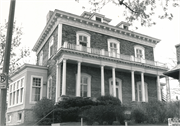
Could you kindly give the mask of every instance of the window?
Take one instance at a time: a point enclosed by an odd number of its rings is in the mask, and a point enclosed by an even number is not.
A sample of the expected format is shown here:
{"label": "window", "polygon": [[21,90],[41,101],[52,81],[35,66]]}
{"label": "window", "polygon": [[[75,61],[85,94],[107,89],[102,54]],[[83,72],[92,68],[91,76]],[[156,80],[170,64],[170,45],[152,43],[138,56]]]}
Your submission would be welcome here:
{"label": "window", "polygon": [[19,104],[23,103],[23,98],[24,84],[24,77],[16,81],[9,85],[9,106],[19,105]]}
{"label": "window", "polygon": [[77,45],[81,45],[86,47],[90,47],[90,34],[89,34],[86,32],[82,31],[78,31],[77,33],[76,31],[76,39],[77,37],[76,42]]}
{"label": "window", "polygon": [[[116,79],[116,97],[120,99],[121,103],[122,101],[122,80],[117,78]],[[109,89],[110,95],[114,96],[113,95],[113,81],[111,77],[109,80],[109,86],[110,88]]]}
{"label": "window", "polygon": [[39,65],[42,65],[43,63],[43,49],[40,53],[39,60]]}
{"label": "window", "polygon": [[11,122],[11,115],[9,113],[7,116],[7,122]]}
{"label": "window", "polygon": [[80,84],[81,82],[80,92],[80,96],[83,97],[91,97],[91,76],[85,73],[81,73],[81,79]]}
{"label": "window", "polygon": [[53,53],[53,47],[54,39],[53,35],[50,39],[49,44],[49,59],[51,57]]}
{"label": "window", "polygon": [[120,42],[114,39],[108,39],[108,51],[110,52],[109,55],[110,56],[118,58],[120,58]]}
{"label": "window", "polygon": [[[141,82],[137,82],[137,91],[138,101],[142,101],[142,93],[141,86]],[[147,83],[144,82],[144,86],[145,90],[144,88],[145,92],[145,102],[148,102],[148,89],[147,85],[148,87]]]}
{"label": "window", "polygon": [[53,91],[52,78],[53,77],[49,77],[48,82],[47,94],[47,98],[52,99]]}
{"label": "window", "polygon": [[124,25],[123,24],[123,29],[124,29],[128,30],[128,26]]}
{"label": "window", "polygon": [[87,37],[82,35],[79,35],[79,42],[82,46],[86,46],[87,48]]}
{"label": "window", "polygon": [[135,57],[135,61],[138,62],[143,62],[144,64],[145,60],[145,53],[144,55],[145,51],[144,48],[141,46],[137,45],[135,46],[134,47]]}
{"label": "window", "polygon": [[19,112],[17,118],[18,118],[17,121],[20,122],[21,122],[22,118],[22,112]]}
{"label": "window", "polygon": [[101,18],[97,17],[96,16],[96,21],[97,21],[101,22]]}
{"label": "window", "polygon": [[42,77],[32,77],[31,84],[32,85],[31,92],[31,100],[32,102],[36,102],[40,100],[42,96],[41,93],[42,93],[41,89],[42,91],[42,84],[43,80],[42,82]]}

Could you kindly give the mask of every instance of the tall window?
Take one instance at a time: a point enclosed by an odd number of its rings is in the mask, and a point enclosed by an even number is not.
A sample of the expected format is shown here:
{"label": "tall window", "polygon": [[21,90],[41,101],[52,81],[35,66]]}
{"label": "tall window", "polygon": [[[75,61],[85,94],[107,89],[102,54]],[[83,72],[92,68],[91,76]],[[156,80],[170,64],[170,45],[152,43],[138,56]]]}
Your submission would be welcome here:
{"label": "tall window", "polygon": [[9,86],[9,106],[12,106],[21,104],[23,102],[23,98],[24,84],[24,78],[20,78],[22,79],[19,79],[11,84]]}
{"label": "tall window", "polygon": [[[137,82],[137,91],[138,101],[142,101],[142,95],[141,82]],[[147,83],[144,82],[144,86],[145,90],[144,88],[145,94],[145,102],[148,102],[148,89],[147,85],[148,87]]]}
{"label": "tall window", "polygon": [[108,39],[108,48],[109,56],[116,57],[116,58],[120,58],[120,42],[114,39]]}
{"label": "tall window", "polygon": [[88,77],[84,76],[82,76],[81,79],[81,97],[87,97],[88,89],[87,91],[88,87]]}
{"label": "tall window", "polygon": [[36,102],[40,100],[41,96],[41,91],[42,93],[41,89],[42,85],[42,78],[40,77],[32,77],[32,87],[31,96],[31,100],[32,102]]}
{"label": "tall window", "polygon": [[50,39],[49,44],[49,59],[51,57],[53,53],[53,47],[54,39],[53,35]]}
{"label": "tall window", "polygon": [[41,50],[39,58],[39,65],[42,65],[43,63],[43,50]]}
{"label": "tall window", "polygon": [[[116,88],[115,86],[116,90],[116,97],[120,99],[122,103],[122,80],[117,78],[116,79]],[[109,87],[110,95],[114,96],[113,95],[113,81],[111,77],[109,80],[109,85],[110,89]]]}
{"label": "tall window", "polygon": [[80,96],[83,97],[91,97],[91,76],[85,73],[81,73],[81,79],[80,84],[81,82],[80,87],[81,85],[80,90]]}
{"label": "tall window", "polygon": [[78,31],[77,33],[76,31],[76,39],[77,37],[76,42],[77,45],[81,45],[86,47],[90,47],[90,34],[86,32],[82,31]]}
{"label": "tall window", "polygon": [[53,91],[52,78],[53,77],[49,77],[48,82],[47,94],[47,98],[52,99]]}
{"label": "tall window", "polygon": [[134,47],[135,61],[139,62],[143,62],[144,64],[145,60],[145,51],[144,47],[137,45],[135,46]]}

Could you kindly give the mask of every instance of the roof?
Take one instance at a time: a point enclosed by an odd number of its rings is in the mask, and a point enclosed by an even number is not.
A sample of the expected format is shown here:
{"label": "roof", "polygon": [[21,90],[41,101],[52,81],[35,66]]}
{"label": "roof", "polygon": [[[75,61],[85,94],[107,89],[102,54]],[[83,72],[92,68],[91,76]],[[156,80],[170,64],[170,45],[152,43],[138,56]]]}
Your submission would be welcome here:
{"label": "roof", "polygon": [[178,65],[177,65],[172,69],[168,71],[163,73],[163,74],[173,78],[175,79],[179,79],[180,65],[179,63]]}

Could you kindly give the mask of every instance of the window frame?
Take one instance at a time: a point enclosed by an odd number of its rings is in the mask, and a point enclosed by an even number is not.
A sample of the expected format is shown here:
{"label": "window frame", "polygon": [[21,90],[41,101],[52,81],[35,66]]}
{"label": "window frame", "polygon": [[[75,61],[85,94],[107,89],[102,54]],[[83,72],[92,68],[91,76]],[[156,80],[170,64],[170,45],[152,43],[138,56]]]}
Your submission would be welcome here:
{"label": "window frame", "polygon": [[145,48],[139,45],[135,45],[134,48],[134,53],[136,58],[138,58],[137,55],[136,49],[137,51],[137,49],[142,51],[142,58],[145,59]]}
{"label": "window frame", "polygon": [[[51,38],[49,40],[49,48],[48,55],[48,59],[51,58],[51,57],[53,54],[53,52],[54,48],[53,50],[54,41],[54,37],[52,35]],[[51,46],[52,47],[52,55],[51,53]]]}
{"label": "window frame", "polygon": [[[17,122],[22,122],[23,115],[22,112],[18,112],[17,115]],[[20,120],[19,115],[21,115],[21,119]]]}
{"label": "window frame", "polygon": [[[122,80],[118,78],[116,78],[116,81],[119,82],[119,86],[116,85],[116,89],[118,86],[119,91],[120,89],[119,96],[119,100],[122,102],[123,101],[122,96]],[[111,82],[113,82],[113,78],[109,78],[109,94],[113,96],[113,88],[112,90],[113,86],[112,84],[111,86]]]}
{"label": "window frame", "polygon": [[[9,85],[9,89],[7,90],[9,90],[8,94],[9,98],[8,99],[8,108],[11,107],[12,107],[23,104],[24,94],[25,83],[24,85],[25,81],[25,76],[22,77],[13,82]],[[17,93],[18,92],[20,93]]]}
{"label": "window frame", "polygon": [[77,31],[76,34],[76,45],[82,45],[80,43],[79,36],[83,36],[87,37],[87,46],[85,46],[90,48],[91,46],[91,42],[90,44],[91,40],[91,35],[88,33],[84,31]]}
{"label": "window frame", "polygon": [[[53,88],[52,81],[52,77],[51,75],[48,79],[47,88],[47,97],[48,99],[52,99]],[[49,84],[49,80],[51,80],[51,96],[49,95],[50,91],[49,93],[49,86],[50,88]]]}
{"label": "window frame", "polygon": [[[81,73],[81,77],[85,77],[88,78],[87,83],[87,97],[91,97],[91,75],[90,75],[86,73]],[[81,86],[82,84],[80,84],[80,97],[82,97],[81,94]],[[77,73],[76,75],[76,87],[77,87]],[[79,82],[81,83],[81,81]],[[77,93],[77,90],[76,91]],[[76,88],[76,89],[77,89],[77,88]]]}
{"label": "window frame", "polygon": [[31,75],[31,80],[30,93],[30,103],[34,104],[38,102],[36,101],[32,101],[32,97],[33,93],[32,95],[33,82],[33,78],[40,78],[41,80],[40,93],[40,101],[42,99],[43,89],[43,78],[44,77],[40,76]]}
{"label": "window frame", "polygon": [[120,56],[120,42],[118,40],[110,38],[110,39],[107,40],[108,44],[108,52],[111,52],[111,45],[110,47],[111,43],[116,44],[117,48],[116,54],[119,54]]}
{"label": "window frame", "polygon": [[12,118],[12,115],[11,114],[7,114],[7,122],[10,123]]}
{"label": "window frame", "polygon": [[[141,82],[139,82],[141,81],[137,82],[137,101],[139,102],[143,102],[141,101],[140,100],[140,95],[139,91],[141,90],[141,88],[139,89],[139,85],[141,87]],[[148,85],[145,81],[144,84],[144,86],[145,90],[144,88],[145,92],[145,102],[148,102]]]}

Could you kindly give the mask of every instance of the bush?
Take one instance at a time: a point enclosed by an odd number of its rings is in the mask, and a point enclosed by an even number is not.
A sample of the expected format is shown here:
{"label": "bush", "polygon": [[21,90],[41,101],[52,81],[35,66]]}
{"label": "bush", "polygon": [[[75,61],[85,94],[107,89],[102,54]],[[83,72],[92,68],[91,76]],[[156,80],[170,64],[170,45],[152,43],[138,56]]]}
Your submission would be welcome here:
{"label": "bush", "polygon": [[108,95],[106,96],[101,96],[97,98],[97,103],[101,105],[114,105],[117,106],[115,105],[121,106],[121,102],[118,98]]}
{"label": "bush", "polygon": [[132,117],[135,121],[137,123],[142,123],[146,121],[147,119],[146,113],[145,109],[143,105],[139,105],[134,108],[133,109],[132,113]]}
{"label": "bush", "polygon": [[98,122],[99,125],[103,125],[103,122],[107,122],[110,126],[116,118],[115,111],[114,112],[114,107],[111,105],[97,105],[99,106],[94,106],[89,109],[88,109],[84,111],[82,116],[87,123],[87,124],[91,124],[90,125],[96,122]]}
{"label": "bush", "polygon": [[39,119],[43,118],[45,116],[51,111],[53,110],[54,106],[54,102],[51,100],[46,98],[42,98],[41,100],[37,102],[33,108],[33,112],[36,118]]}
{"label": "bush", "polygon": [[80,108],[85,106],[94,105],[95,104],[91,99],[87,98],[77,97],[73,97],[75,98],[70,98],[66,100],[58,102],[56,106],[58,108],[64,108],[65,109],[73,107],[79,107]]}

